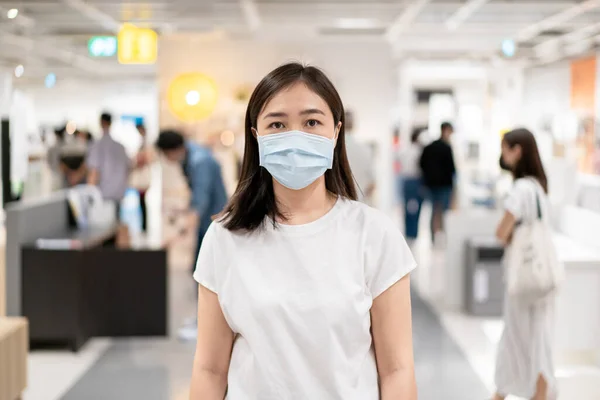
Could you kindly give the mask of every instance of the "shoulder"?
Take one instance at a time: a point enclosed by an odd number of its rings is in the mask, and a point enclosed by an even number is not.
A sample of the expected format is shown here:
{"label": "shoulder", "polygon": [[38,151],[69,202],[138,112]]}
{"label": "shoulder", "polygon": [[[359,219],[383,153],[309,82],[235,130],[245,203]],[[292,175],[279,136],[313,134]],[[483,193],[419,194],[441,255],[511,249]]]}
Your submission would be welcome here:
{"label": "shoulder", "polygon": [[383,238],[389,236],[401,236],[400,230],[386,214],[379,210],[360,202],[346,199],[341,199],[342,203],[342,216],[347,223],[356,225],[352,227],[364,232],[369,241]]}
{"label": "shoulder", "polygon": [[518,194],[523,194],[532,192],[532,190],[536,189],[536,182],[529,178],[520,178],[515,180],[513,186],[511,190],[511,193]]}
{"label": "shoulder", "polygon": [[218,216],[216,219],[212,221],[205,235],[204,241],[208,240],[213,241],[213,244],[223,245],[237,237],[242,235],[239,233],[233,232],[227,229],[224,225],[224,221]]}

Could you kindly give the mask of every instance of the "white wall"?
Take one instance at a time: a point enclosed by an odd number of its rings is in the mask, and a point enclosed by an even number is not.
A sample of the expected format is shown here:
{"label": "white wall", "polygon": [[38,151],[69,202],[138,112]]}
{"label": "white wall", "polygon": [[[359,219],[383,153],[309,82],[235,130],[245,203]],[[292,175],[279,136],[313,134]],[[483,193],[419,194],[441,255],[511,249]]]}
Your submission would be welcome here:
{"label": "white wall", "polygon": [[54,127],[61,125],[68,121],[74,121],[79,128],[90,130],[95,136],[99,135],[99,117],[102,112],[106,111],[113,114],[114,123],[112,135],[117,140],[124,144],[130,153],[134,153],[139,145],[139,136],[132,125],[119,122],[119,115],[136,115],[143,116],[148,129],[150,141],[158,134],[158,97],[156,84],[152,82],[136,81],[117,82],[61,81],[56,87],[49,89],[42,87],[28,87],[23,89],[33,98],[38,124]]}
{"label": "white wall", "polygon": [[[581,174],[577,172],[577,164],[573,147],[568,151],[565,158],[558,159],[548,155],[551,150],[543,149],[545,132],[542,121],[548,121],[555,117],[563,117],[563,123],[556,125],[559,131],[568,127],[570,119],[576,115],[570,110],[571,88],[570,61],[564,61],[558,63],[531,68],[526,71],[525,79],[524,112],[528,126],[536,132],[543,151],[545,155],[546,170],[549,180],[551,198],[555,204],[571,204],[578,203],[591,210],[597,210],[597,202],[600,185],[600,177]],[[600,120],[600,62],[597,62],[598,67],[596,83],[596,118]]]}
{"label": "white wall", "polygon": [[[288,61],[296,60],[323,68],[337,88],[347,109],[353,109],[355,116],[355,130],[357,135],[364,139],[376,141],[379,145],[380,153],[378,157],[378,180],[380,207],[389,208],[392,202],[392,166],[391,153],[392,113],[395,97],[396,78],[390,50],[387,44],[373,41],[348,43],[303,41],[299,42],[269,42],[214,40],[204,40],[186,35],[186,37],[170,36],[162,38],[159,62],[159,73],[160,91],[163,99],[172,79],[183,72],[202,72],[213,78],[217,84],[221,103],[217,108],[226,108],[235,89],[244,84],[253,86],[272,69]],[[167,110],[166,105],[161,104],[161,126],[180,125]]]}
{"label": "white wall", "polygon": [[554,64],[527,69],[525,74],[524,97],[525,121],[528,127],[534,130],[541,130],[540,121],[544,118],[569,112],[570,108],[570,66],[569,62],[562,62]]}

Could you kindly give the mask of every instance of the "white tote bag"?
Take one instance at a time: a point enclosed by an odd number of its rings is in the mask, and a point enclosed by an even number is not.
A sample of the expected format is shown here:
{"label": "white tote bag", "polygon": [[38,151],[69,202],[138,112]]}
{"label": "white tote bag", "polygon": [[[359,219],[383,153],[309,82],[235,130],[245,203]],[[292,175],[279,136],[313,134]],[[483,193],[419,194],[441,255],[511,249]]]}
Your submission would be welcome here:
{"label": "white tote bag", "polygon": [[507,252],[505,260],[507,271],[507,287],[509,295],[525,299],[533,302],[541,300],[558,289],[564,278],[564,267],[558,258],[552,238],[552,231],[549,225],[544,222],[542,214],[537,186],[537,181],[532,179],[532,200],[535,204],[537,217],[531,221],[521,223],[514,230],[511,244]]}

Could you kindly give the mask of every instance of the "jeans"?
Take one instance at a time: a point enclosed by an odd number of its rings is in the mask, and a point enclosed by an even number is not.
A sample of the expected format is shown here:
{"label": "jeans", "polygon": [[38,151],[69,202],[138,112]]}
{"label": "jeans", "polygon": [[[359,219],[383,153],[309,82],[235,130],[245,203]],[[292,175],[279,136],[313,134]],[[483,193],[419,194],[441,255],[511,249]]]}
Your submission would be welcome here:
{"label": "jeans", "polygon": [[418,235],[419,220],[423,198],[423,189],[422,180],[419,178],[405,178],[402,183],[402,188],[404,201],[405,221],[405,235],[407,239],[416,239]]}
{"label": "jeans", "polygon": [[436,217],[439,217],[440,227],[443,231],[443,217],[445,213],[449,210],[451,203],[453,192],[453,187],[451,186],[449,187],[442,187],[428,188],[428,197],[431,202],[432,206],[431,228],[432,238],[434,238],[436,231],[435,221]]}

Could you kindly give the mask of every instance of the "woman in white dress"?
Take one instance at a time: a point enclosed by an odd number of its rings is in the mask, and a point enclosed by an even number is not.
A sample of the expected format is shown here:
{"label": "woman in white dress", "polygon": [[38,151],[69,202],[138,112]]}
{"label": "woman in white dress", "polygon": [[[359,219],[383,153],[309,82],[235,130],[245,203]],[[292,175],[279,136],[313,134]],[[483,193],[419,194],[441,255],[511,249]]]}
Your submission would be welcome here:
{"label": "woman in white dress", "polygon": [[318,69],[291,62],[272,71],[258,84],[249,102],[245,124],[245,151],[239,186],[225,210],[212,224],[203,241],[194,276],[199,283],[197,344],[190,395],[192,400],[283,400],[417,400],[412,343],[409,273],[416,264],[399,230],[385,215],[355,200],[356,192],[345,149],[343,102],[329,79]]}
{"label": "woman in white dress", "polygon": [[[553,294],[542,302],[533,304],[506,294],[504,312],[505,328],[499,345],[496,368],[496,379],[497,393],[494,400],[503,400],[508,394],[535,400],[548,400],[556,397],[556,380],[554,375],[553,352],[553,318],[556,299]],[[521,223],[527,223],[539,217],[546,223],[550,225],[547,180],[535,139],[532,133],[525,129],[517,129],[505,134],[502,143],[501,167],[511,172],[515,180],[513,188],[505,202],[505,214],[497,229],[497,238],[510,250],[511,239],[514,228]]]}

